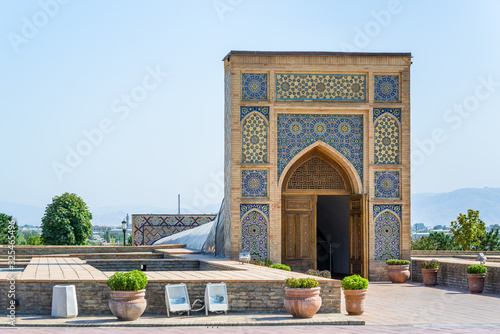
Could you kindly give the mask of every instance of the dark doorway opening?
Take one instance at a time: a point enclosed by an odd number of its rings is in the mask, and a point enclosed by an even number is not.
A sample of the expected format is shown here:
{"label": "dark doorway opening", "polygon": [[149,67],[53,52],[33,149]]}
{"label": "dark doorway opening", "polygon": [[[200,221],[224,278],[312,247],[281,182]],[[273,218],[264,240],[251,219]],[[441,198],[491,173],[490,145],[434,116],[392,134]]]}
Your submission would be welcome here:
{"label": "dark doorway opening", "polygon": [[333,277],[340,278],[349,275],[350,270],[349,261],[350,256],[349,239],[349,196],[337,195],[323,195],[317,197],[317,270],[329,270]]}

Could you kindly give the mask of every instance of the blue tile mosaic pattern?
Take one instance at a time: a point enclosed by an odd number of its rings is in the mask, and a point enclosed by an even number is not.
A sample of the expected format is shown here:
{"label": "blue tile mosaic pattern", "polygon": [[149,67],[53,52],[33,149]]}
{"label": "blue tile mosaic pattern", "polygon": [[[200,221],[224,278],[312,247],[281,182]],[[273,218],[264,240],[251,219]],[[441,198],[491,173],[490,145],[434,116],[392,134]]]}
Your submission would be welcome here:
{"label": "blue tile mosaic pattern", "polygon": [[385,113],[377,118],[374,127],[374,164],[399,164],[400,160],[400,126],[397,119],[393,117],[391,113]]}
{"label": "blue tile mosaic pattern", "polygon": [[276,100],[314,100],[337,101],[365,101],[366,97],[366,79],[365,75],[338,74],[282,74],[278,73],[276,76]]}
{"label": "blue tile mosaic pattern", "polygon": [[400,123],[401,121],[401,108],[374,108],[373,111],[373,120],[375,121],[381,116],[385,114],[390,114],[394,116]]}
{"label": "blue tile mosaic pattern", "polygon": [[282,114],[278,116],[278,177],[280,177],[287,164],[301,151],[308,146],[318,141],[322,141],[334,148],[342,154],[351,162],[358,173],[362,181],[363,179],[363,120],[362,116],[354,115],[310,115],[288,114]]}
{"label": "blue tile mosaic pattern", "polygon": [[242,73],[242,100],[268,100],[268,95],[267,91],[268,76],[266,73]]}
{"label": "blue tile mosaic pattern", "polygon": [[242,197],[253,198],[263,197],[267,197],[268,179],[268,174],[267,170],[242,170]]}
{"label": "blue tile mosaic pattern", "polygon": [[240,121],[244,119],[247,115],[253,112],[256,112],[260,114],[265,117],[266,120],[269,121],[269,107],[257,107],[243,106],[245,107],[240,107]]}
{"label": "blue tile mosaic pattern", "polygon": [[267,150],[268,146],[268,128],[263,116],[258,113],[251,113],[243,120],[242,127],[242,163],[268,163],[268,158]]}
{"label": "blue tile mosaic pattern", "polygon": [[399,102],[399,75],[374,75],[374,102]]}
{"label": "blue tile mosaic pattern", "polygon": [[133,229],[133,246],[152,245],[157,240],[170,235],[197,227],[214,220],[216,216],[214,215],[133,215],[132,227]]}
{"label": "blue tile mosaic pattern", "polygon": [[267,237],[268,229],[267,219],[269,218],[269,204],[241,204],[240,209],[242,236],[242,242],[241,246],[242,252],[250,253],[253,259],[257,258],[260,259],[267,259],[268,255],[267,249],[268,247]]}
{"label": "blue tile mosaic pattern", "polygon": [[373,206],[375,226],[375,240],[374,259],[378,261],[385,261],[388,259],[400,259],[400,237],[401,205],[375,205]]}
{"label": "blue tile mosaic pattern", "polygon": [[374,173],[375,193],[375,198],[400,198],[400,173],[397,171],[377,171]]}

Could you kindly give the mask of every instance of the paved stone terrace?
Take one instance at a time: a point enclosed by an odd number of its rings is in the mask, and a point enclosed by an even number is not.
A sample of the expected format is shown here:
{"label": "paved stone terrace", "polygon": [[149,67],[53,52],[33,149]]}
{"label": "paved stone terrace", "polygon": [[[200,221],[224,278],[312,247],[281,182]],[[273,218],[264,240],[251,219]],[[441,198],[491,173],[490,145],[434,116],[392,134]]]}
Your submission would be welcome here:
{"label": "paved stone terrace", "polygon": [[[149,282],[156,282],[167,281],[175,283],[188,282],[221,282],[281,282],[285,279],[291,277],[299,278],[308,277],[313,277],[301,273],[291,272],[254,265],[248,264],[242,264],[238,262],[226,259],[216,258],[199,254],[194,254],[190,255],[184,255],[184,259],[197,260],[209,266],[212,265],[214,268],[223,266],[227,270],[189,271],[145,271]],[[115,272],[109,271],[101,271],[86,263],[87,262],[75,257],[34,257],[23,272],[16,273],[16,281],[21,282],[63,282],[76,280],[86,282],[90,281],[105,282]],[[12,272],[3,270],[0,274],[0,280],[5,280]],[[314,277],[321,283],[325,283],[330,280]],[[181,257],[177,260],[182,261]]]}
{"label": "paved stone terrace", "polygon": [[[365,313],[360,316],[347,316],[342,299],[342,314],[318,314],[312,319],[302,320],[293,318],[287,314],[247,314],[228,312],[228,315],[174,315],[170,318],[163,316],[142,316],[137,322],[120,322],[110,316],[87,317],[83,316],[70,319],[56,319],[46,316],[18,316],[17,326],[95,326],[106,327],[107,333],[113,333],[113,327],[121,326],[150,327],[203,326],[199,327],[181,329],[177,333],[210,333],[224,329],[215,327],[232,326],[229,330],[233,333],[321,333],[333,331],[343,333],[425,333],[429,332],[460,333],[500,333],[500,318],[498,314],[500,307],[500,296],[493,294],[470,294],[468,291],[437,286],[429,287],[417,283],[394,284],[387,282],[374,282],[369,285]],[[333,328],[329,326],[313,327],[327,322],[342,325],[347,320],[352,324],[365,322],[366,326],[338,327]],[[85,330],[89,333],[101,333],[98,328]],[[3,328],[2,333],[18,333]],[[81,333],[74,329],[66,329],[70,333]],[[26,328],[23,328],[23,333],[35,333]],[[51,333],[62,333],[53,328]],[[275,326],[293,326],[282,329]],[[138,328],[135,333],[144,333]],[[37,333],[50,333],[41,330]],[[308,327],[292,327],[299,325]],[[126,327],[119,330],[127,331]],[[259,326],[274,326],[265,328]],[[244,326],[238,328],[233,326]]]}

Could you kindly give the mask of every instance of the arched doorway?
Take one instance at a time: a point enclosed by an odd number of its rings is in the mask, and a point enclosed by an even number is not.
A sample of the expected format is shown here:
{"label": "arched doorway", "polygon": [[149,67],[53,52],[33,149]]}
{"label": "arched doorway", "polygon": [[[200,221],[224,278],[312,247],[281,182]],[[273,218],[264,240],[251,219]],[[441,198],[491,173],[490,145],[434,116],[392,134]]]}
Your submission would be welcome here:
{"label": "arched doorway", "polygon": [[368,273],[368,252],[366,218],[366,197],[360,193],[361,189],[359,178],[353,180],[352,172],[342,165],[334,158],[332,153],[325,149],[320,145],[316,145],[292,162],[282,180],[281,188],[282,192],[282,262],[290,266],[297,271],[305,271],[311,269],[328,270],[339,275],[343,275],[355,273],[366,277]]}

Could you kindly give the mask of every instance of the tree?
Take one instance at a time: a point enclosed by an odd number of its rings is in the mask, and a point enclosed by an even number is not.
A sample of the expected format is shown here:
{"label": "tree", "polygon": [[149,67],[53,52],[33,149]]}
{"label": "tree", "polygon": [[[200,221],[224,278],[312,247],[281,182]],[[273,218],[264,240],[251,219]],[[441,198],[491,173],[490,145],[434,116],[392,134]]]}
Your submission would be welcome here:
{"label": "tree", "polygon": [[63,195],[54,197],[52,203],[48,204],[42,222],[42,242],[46,245],[82,245],[86,244],[86,240],[92,232],[91,229],[91,223],[92,215],[88,210],[86,203],[79,197],[75,194],[65,193]]}
{"label": "tree", "polygon": [[485,233],[485,224],[479,217],[479,211],[476,211],[469,209],[467,215],[461,214],[457,217],[457,221],[452,221],[450,231],[452,232],[455,245],[462,247],[462,249],[467,251],[472,249],[473,246],[479,246],[481,242],[480,241],[481,236]]}
{"label": "tree", "polygon": [[500,230],[496,229],[495,230],[491,230],[480,237],[480,243],[478,247],[477,246],[477,250],[490,251],[496,251],[500,250],[500,242],[499,231]]}
{"label": "tree", "polygon": [[110,242],[111,239],[110,230],[108,229],[107,228],[104,234],[103,238],[106,242]]}
{"label": "tree", "polygon": [[415,250],[453,250],[454,246],[453,240],[450,235],[446,234],[442,232],[432,232],[426,237],[424,236],[417,239],[411,241],[411,248]]}
{"label": "tree", "polygon": [[[9,236],[10,235],[9,225],[12,220],[12,216],[2,213],[0,213],[0,243],[1,245],[5,245],[9,244]],[[17,240],[17,237],[18,227],[16,222],[14,222],[14,225],[13,232]]]}

